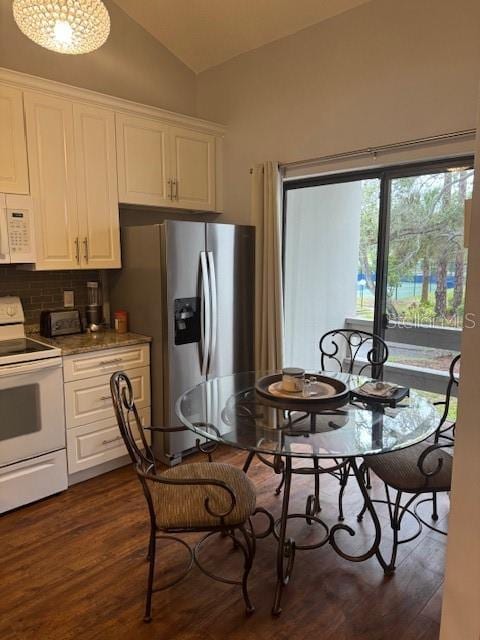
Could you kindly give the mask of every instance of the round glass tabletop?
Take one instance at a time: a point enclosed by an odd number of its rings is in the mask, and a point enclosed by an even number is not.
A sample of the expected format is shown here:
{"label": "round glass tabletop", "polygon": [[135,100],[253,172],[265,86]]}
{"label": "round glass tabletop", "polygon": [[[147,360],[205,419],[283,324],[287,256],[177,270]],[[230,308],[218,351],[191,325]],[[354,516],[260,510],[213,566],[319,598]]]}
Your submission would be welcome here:
{"label": "round glass tabletop", "polygon": [[[396,408],[384,407],[370,407],[354,402],[335,409],[312,413],[297,409],[290,414],[259,394],[255,389],[256,380],[267,374],[256,372],[243,372],[237,374],[208,380],[184,393],[177,401],[177,413],[182,423],[201,437],[241,449],[260,453],[305,458],[342,458],[368,455],[402,449],[422,441],[435,431],[439,417],[432,403],[413,390]],[[364,382],[366,378],[338,373],[323,374],[341,380],[352,390]]]}

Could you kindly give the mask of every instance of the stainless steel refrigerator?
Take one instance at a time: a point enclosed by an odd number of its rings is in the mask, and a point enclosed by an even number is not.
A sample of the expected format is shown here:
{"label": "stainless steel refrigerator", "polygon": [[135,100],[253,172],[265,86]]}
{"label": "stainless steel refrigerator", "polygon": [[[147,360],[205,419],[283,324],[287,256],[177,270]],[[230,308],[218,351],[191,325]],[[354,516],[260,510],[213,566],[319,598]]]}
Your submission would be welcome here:
{"label": "stainless steel refrigerator", "polygon": [[[123,309],[128,310],[130,330],[153,337],[151,351],[152,393],[152,424],[174,426],[181,424],[175,413],[175,401],[187,389],[209,378],[253,369],[255,244],[254,227],[212,223],[168,221],[161,224],[122,228],[122,270],[110,276],[110,301],[112,310]],[[170,434],[154,435],[154,452],[162,460],[173,465],[195,447],[195,434],[187,431]]]}

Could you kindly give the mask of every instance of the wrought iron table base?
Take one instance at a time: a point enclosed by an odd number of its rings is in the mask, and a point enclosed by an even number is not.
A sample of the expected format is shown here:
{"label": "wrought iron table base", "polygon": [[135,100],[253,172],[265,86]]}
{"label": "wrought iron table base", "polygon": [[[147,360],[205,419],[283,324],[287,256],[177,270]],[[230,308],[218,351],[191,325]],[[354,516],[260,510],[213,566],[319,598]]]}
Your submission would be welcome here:
{"label": "wrought iron table base", "polygon": [[[327,469],[319,466],[318,459],[314,459],[314,467],[293,468],[291,456],[285,456],[285,460],[282,464],[276,463],[277,473],[284,473],[284,485],[281,518],[276,522],[273,532],[278,541],[277,558],[277,582],[272,610],[272,614],[277,616],[282,612],[281,604],[283,589],[288,583],[292,573],[296,551],[310,550],[318,548],[329,543],[338,555],[347,560],[354,562],[361,562],[375,556],[386,574],[389,568],[380,551],[381,531],[381,525],[366,486],[366,478],[363,464],[359,467],[355,458],[348,458]],[[317,515],[320,511],[319,490],[319,476],[323,473],[329,473],[346,468],[351,469],[356,478],[364,500],[365,509],[369,512],[374,526],[375,536],[370,548],[361,555],[352,555],[343,551],[337,540],[338,531],[345,531],[352,537],[357,532],[348,525],[340,523],[330,527]],[[315,493],[308,496],[305,513],[288,513],[289,507],[292,477],[294,474],[314,475],[315,485]],[[287,537],[287,524],[289,519],[304,518],[308,524],[316,524],[324,528],[325,534],[319,542],[307,545],[297,545],[293,537]]]}

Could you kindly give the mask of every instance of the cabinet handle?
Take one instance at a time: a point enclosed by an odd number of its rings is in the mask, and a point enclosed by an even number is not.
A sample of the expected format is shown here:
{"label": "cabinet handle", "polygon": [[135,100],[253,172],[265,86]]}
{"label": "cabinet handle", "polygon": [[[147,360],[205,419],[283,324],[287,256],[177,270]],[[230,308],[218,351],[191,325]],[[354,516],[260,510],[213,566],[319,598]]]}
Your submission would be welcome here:
{"label": "cabinet handle", "polygon": [[79,242],[79,238],[77,237],[74,242],[76,250],[76,258],[77,264],[80,264],[80,251]]}
{"label": "cabinet handle", "polygon": [[174,193],[172,197],[172,199],[178,200],[178,182],[176,178],[173,181],[174,189]]}
{"label": "cabinet handle", "polygon": [[108,366],[114,364],[120,363],[123,361],[122,358],[113,358],[113,359],[101,361],[99,362],[100,366]]}
{"label": "cabinet handle", "polygon": [[84,258],[87,263],[88,263],[89,259],[88,246],[88,239],[86,236],[83,241],[84,247]]}
{"label": "cabinet handle", "polygon": [[104,401],[111,400],[111,396],[107,395],[109,396],[102,396],[101,395],[100,400]]}
{"label": "cabinet handle", "polygon": [[168,183],[168,199],[172,200],[173,198],[172,181],[173,180],[169,179],[167,185]]}
{"label": "cabinet handle", "polygon": [[102,445],[104,445],[116,442],[117,441],[122,440],[122,436],[118,436],[116,437],[111,439],[107,439],[102,441]]}

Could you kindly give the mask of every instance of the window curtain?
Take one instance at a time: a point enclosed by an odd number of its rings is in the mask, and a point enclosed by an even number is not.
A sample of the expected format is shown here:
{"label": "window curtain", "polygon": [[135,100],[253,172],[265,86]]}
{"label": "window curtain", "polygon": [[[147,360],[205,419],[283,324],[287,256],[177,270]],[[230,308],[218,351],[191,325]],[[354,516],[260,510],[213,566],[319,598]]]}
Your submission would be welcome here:
{"label": "window curtain", "polygon": [[253,168],[252,175],[252,221],[256,228],[256,271],[255,294],[255,366],[258,371],[267,371],[281,369],[283,365],[284,323],[283,314],[282,257],[282,217],[281,181],[277,162],[268,161]]}

